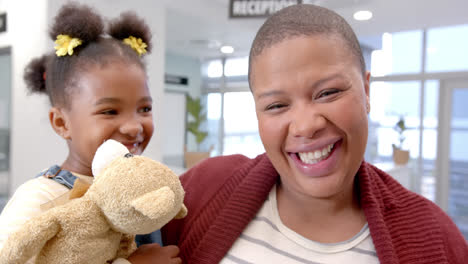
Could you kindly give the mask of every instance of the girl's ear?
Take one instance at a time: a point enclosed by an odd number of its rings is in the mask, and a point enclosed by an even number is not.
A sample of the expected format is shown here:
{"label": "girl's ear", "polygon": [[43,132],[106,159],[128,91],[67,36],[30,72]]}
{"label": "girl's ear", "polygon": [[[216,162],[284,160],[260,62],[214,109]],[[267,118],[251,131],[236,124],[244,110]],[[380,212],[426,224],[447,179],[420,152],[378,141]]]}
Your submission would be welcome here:
{"label": "girl's ear", "polygon": [[49,120],[51,124],[52,127],[57,134],[66,140],[71,139],[71,129],[69,128],[68,121],[68,117],[63,111],[63,109],[55,107],[52,107],[49,111]]}

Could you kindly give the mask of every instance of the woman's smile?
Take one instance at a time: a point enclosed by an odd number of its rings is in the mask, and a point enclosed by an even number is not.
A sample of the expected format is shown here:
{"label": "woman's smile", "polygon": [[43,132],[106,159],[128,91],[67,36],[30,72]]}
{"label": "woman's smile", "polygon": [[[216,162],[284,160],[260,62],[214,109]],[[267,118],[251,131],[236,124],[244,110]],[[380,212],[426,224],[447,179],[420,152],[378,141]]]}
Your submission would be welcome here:
{"label": "woman's smile", "polygon": [[288,153],[289,158],[292,162],[293,166],[299,171],[306,176],[313,177],[323,177],[331,174],[338,164],[339,156],[340,149],[342,140],[329,144],[322,148],[317,149],[309,151],[299,152],[292,152]]}

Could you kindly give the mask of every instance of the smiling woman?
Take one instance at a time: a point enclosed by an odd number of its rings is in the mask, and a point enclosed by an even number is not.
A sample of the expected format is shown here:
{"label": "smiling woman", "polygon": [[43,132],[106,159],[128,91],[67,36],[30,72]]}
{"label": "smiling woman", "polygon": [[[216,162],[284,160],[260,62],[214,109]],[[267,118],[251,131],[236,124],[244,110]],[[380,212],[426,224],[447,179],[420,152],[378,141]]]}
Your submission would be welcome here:
{"label": "smiling woman", "polygon": [[[347,193],[351,202],[351,190],[355,172],[362,162],[367,136],[367,110],[369,85],[368,76],[364,79],[352,56],[341,47],[347,45],[337,37],[327,36],[315,36],[313,37],[299,37],[283,41],[265,50],[254,59],[251,82],[252,91],[255,99],[260,134],[268,156],[280,174],[284,176],[281,181],[291,181],[288,185],[295,196],[302,194],[307,196],[328,197]],[[300,156],[313,157],[312,162],[305,162]],[[328,158],[321,158],[323,149]],[[333,146],[329,155],[328,146]]]}
{"label": "smiling woman", "polygon": [[186,193],[185,203],[189,212],[187,218],[172,222],[162,230],[164,242],[180,246],[182,259],[189,263],[446,263],[463,263],[468,256],[468,245],[450,218],[430,201],[405,189],[388,175],[363,160],[368,135],[369,91],[369,73],[365,71],[363,56],[354,32],[342,17],[327,9],[311,5],[294,5],[272,15],[259,30],[252,45],[249,60],[249,83],[254,98],[260,136],[267,153],[252,159],[237,155],[209,159],[190,170],[181,177]]}

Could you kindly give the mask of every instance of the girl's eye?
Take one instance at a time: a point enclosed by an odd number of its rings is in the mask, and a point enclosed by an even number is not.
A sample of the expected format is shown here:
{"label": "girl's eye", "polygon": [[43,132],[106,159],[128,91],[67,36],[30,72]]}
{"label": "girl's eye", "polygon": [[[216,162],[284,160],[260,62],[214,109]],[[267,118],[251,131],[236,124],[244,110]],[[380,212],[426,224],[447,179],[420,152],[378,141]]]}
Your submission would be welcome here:
{"label": "girl's eye", "polygon": [[138,110],[138,112],[143,113],[151,112],[152,111],[152,107],[150,106],[145,106],[147,107],[143,107]]}
{"label": "girl's eye", "polygon": [[106,115],[117,115],[117,111],[113,109],[109,109],[109,110],[102,111],[101,114]]}
{"label": "girl's eye", "polygon": [[318,98],[326,97],[337,93],[340,91],[337,89],[328,89],[330,90],[326,90],[319,94],[317,98]]}

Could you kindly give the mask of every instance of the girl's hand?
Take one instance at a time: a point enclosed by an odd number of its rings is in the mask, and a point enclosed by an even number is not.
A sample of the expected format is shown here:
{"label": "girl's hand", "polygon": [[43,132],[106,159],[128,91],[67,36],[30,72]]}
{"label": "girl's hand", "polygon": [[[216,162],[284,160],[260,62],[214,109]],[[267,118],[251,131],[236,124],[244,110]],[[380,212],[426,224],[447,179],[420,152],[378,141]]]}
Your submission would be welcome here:
{"label": "girl's hand", "polygon": [[156,243],[151,244],[145,244],[140,246],[127,260],[134,264],[160,264],[158,263],[167,264],[181,264],[182,262],[181,258],[178,257],[179,252],[179,248],[177,246],[171,245],[163,247]]}

